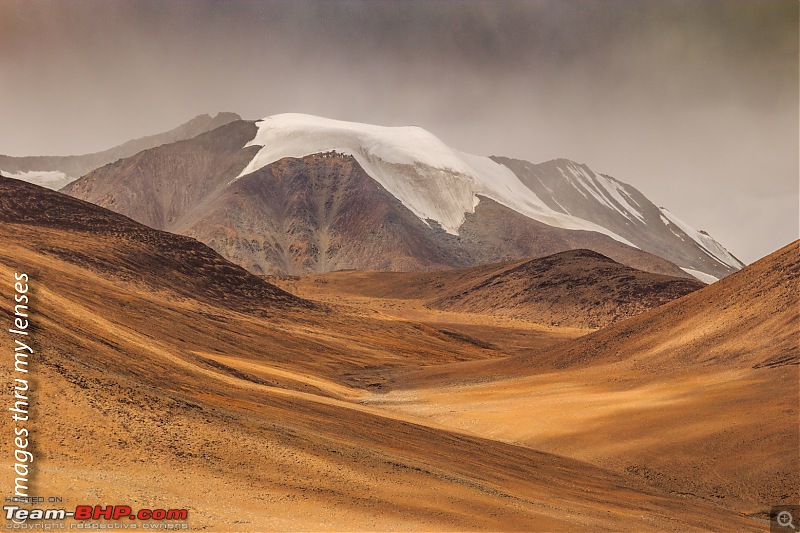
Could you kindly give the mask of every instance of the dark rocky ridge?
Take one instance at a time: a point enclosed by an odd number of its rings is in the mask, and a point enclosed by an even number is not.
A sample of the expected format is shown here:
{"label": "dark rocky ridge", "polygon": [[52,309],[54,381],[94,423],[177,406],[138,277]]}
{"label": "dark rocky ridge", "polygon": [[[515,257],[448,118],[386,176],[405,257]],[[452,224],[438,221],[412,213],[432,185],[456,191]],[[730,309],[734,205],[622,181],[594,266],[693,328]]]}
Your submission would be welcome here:
{"label": "dark rocky ridge", "polygon": [[316,283],[324,284],[327,292],[347,294],[363,298],[417,301],[432,309],[482,315],[508,316],[546,325],[585,328],[600,328],[644,312],[703,288],[705,284],[695,280],[646,272],[628,267],[591,250],[580,249],[562,252],[542,258],[509,261],[437,272],[409,272],[345,271],[309,275],[301,277],[271,276],[267,279],[283,287],[297,290],[297,282],[304,286]]}
{"label": "dark rocky ridge", "polygon": [[[27,243],[43,253],[66,259],[107,277],[127,280],[157,291],[163,289],[179,292],[188,298],[210,301],[228,306],[270,313],[279,308],[292,307],[310,307],[314,305],[282,290],[226,260],[208,247],[191,238],[155,230],[109,210],[33,184],[0,176],[0,222],[18,233],[20,238],[35,239],[41,242]],[[36,232],[28,232],[26,227],[36,227]]]}
{"label": "dark rocky ridge", "polygon": [[534,320],[541,323],[564,326],[599,328],[654,308],[706,286],[698,281],[650,273],[628,267],[590,250],[573,250],[538,259],[505,264],[494,273],[433,300],[428,304],[434,308],[455,311],[501,314]]}

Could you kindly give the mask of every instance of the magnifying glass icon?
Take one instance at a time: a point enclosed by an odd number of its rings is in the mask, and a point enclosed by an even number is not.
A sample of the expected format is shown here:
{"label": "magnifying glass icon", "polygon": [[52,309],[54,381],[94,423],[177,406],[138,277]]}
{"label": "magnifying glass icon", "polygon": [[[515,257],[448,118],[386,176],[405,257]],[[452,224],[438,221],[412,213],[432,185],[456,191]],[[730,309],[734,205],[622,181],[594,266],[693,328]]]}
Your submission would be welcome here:
{"label": "magnifying glass icon", "polygon": [[792,514],[788,511],[785,510],[778,513],[777,518],[777,522],[779,526],[784,528],[789,527],[793,530],[797,530],[793,524],[793,518]]}

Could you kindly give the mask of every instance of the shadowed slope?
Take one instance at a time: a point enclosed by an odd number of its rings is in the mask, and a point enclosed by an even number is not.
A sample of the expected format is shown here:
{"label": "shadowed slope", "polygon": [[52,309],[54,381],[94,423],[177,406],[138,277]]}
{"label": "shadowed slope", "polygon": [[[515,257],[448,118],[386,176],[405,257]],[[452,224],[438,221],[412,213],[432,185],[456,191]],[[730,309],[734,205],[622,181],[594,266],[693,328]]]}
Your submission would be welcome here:
{"label": "shadowed slope", "polygon": [[42,230],[43,237],[32,237],[39,245],[37,250],[44,255],[62,258],[96,272],[143,285],[152,290],[168,290],[189,298],[204,299],[250,309],[307,306],[311,304],[285,292],[227,261],[209,248],[193,239],[151,229],[120,215],[86,202],[30,184],[0,176],[0,221],[16,230],[21,239],[32,227]]}
{"label": "shadowed slope", "polygon": [[527,363],[539,366],[547,360],[557,367],[565,367],[588,362],[631,360],[634,353],[637,368],[655,369],[667,364],[673,369],[714,367],[741,368],[759,368],[763,366],[797,365],[800,360],[800,312],[798,289],[800,274],[800,252],[795,242],[718,282],[655,310],[593,335],[546,356],[532,356]]}
{"label": "shadowed slope", "polygon": [[590,250],[573,250],[538,259],[506,262],[438,272],[374,272],[348,271],[310,275],[303,278],[301,285],[325,284],[325,291],[368,297],[423,301],[427,308],[467,313],[511,316],[542,324],[588,328],[602,327],[661,305],[705,286],[702,282],[645,272],[628,267]]}
{"label": "shadowed slope", "polygon": [[505,269],[465,287],[453,291],[430,302],[434,308],[467,312],[506,314],[547,324],[594,328],[602,327],[676,299],[704,286],[701,282],[644,272],[625,266],[589,250],[576,250],[510,265]]}
{"label": "shadowed slope", "polygon": [[[522,447],[456,433],[356,402],[367,395],[344,384],[343,368],[353,374],[366,373],[380,360],[386,365],[477,357],[481,351],[422,327],[381,317],[372,320],[317,308],[242,274],[240,282],[262,293],[257,310],[230,304],[225,295],[209,294],[199,301],[186,295],[220,281],[213,273],[223,267],[240,272],[197,243],[160,233],[94,207],[28,185],[2,180],[3,221],[0,225],[0,279],[11,280],[15,271],[29,273],[31,336],[36,348],[30,367],[35,386],[34,417],[29,424],[37,446],[35,490],[89,502],[129,502],[149,508],[188,508],[190,527],[227,531],[396,529],[569,531],[576,530],[684,531],[714,529],[756,530],[756,523],[692,499],[675,497],[591,465]],[[182,249],[169,252],[175,242],[183,242],[197,257],[195,280],[180,271]],[[164,269],[153,269],[150,257],[163,255]],[[4,416],[0,430],[11,433],[10,420]],[[120,271],[113,268],[112,256],[119,255]],[[60,254],[48,251],[57,244]]]}
{"label": "shadowed slope", "polygon": [[799,498],[796,480],[800,474],[798,431],[798,365],[800,361],[800,310],[797,281],[800,277],[800,258],[797,241],[727,278],[662,306],[573,341],[506,360],[446,366],[414,373],[396,383],[408,390],[389,394],[382,400],[403,411],[428,415],[437,422],[481,435],[517,442],[581,459],[643,479],[664,490],[701,497],[735,509],[765,516],[771,505],[795,503]]}

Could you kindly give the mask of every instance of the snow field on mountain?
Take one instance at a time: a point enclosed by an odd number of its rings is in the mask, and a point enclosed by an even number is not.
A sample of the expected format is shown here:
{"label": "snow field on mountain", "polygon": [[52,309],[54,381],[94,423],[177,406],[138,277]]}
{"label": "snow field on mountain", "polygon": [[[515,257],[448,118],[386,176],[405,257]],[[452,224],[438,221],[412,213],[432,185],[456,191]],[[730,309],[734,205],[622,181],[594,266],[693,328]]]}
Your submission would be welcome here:
{"label": "snow field on mountain", "polygon": [[635,245],[611,231],[594,223],[552,210],[509,169],[485,157],[462,153],[451,149],[435,136],[418,126],[386,127],[332,120],[301,114],[282,114],[265,118],[258,123],[259,131],[248,146],[261,146],[260,150],[238,177],[244,176],[285,157],[299,157],[332,150],[353,156],[367,173],[423,221],[434,220],[447,232],[456,235],[467,213],[474,212],[480,194],[532,219],[560,228],[599,232],[630,246]]}
{"label": "snow field on mountain", "polygon": [[0,173],[8,177],[24,181],[52,189],[57,190],[76,179],[75,177],[67,176],[64,172],[58,171],[27,171],[15,173],[4,172],[0,170]]}
{"label": "snow field on mountain", "polygon": [[696,270],[683,267],[679,267],[684,271],[699,280],[707,284],[710,284],[719,281],[719,278],[709,274]]}
{"label": "snow field on mountain", "polygon": [[689,237],[693,240],[711,257],[723,263],[740,268],[746,266],[721,245],[717,241],[707,234],[696,230],[676,217],[666,209],[662,207],[660,210],[663,216],[675,225]]}

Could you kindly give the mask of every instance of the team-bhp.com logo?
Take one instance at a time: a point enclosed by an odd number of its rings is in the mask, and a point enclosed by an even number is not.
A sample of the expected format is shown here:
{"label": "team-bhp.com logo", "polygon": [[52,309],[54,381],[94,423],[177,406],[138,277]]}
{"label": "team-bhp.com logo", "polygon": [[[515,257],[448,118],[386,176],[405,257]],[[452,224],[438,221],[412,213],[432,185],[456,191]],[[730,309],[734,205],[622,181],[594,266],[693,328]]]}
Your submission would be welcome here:
{"label": "team-bhp.com logo", "polygon": [[188,517],[188,509],[142,509],[134,512],[130,506],[100,506],[78,505],[74,510],[58,509],[24,509],[17,506],[8,505],[3,507],[6,519],[19,523],[27,521],[46,520],[63,520],[70,518],[78,521],[85,520],[121,520],[125,519],[147,521],[178,520],[185,521]]}

